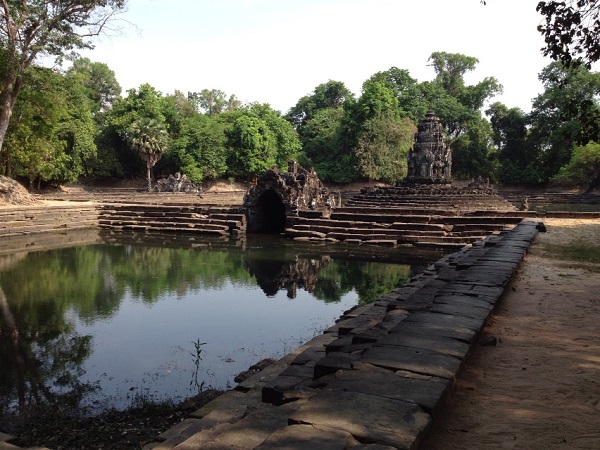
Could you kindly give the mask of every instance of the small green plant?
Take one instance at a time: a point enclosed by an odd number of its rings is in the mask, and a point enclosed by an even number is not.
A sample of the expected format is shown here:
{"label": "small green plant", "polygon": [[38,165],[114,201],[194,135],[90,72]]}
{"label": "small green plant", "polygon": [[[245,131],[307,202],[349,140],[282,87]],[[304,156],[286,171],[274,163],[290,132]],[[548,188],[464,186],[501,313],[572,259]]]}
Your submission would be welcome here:
{"label": "small green plant", "polygon": [[192,380],[190,382],[190,386],[194,386],[198,390],[198,394],[202,393],[206,381],[199,382],[198,380],[200,365],[202,358],[202,346],[207,344],[205,343],[201,343],[199,338],[195,341],[191,341],[194,346],[194,351],[190,353],[195,366],[192,376]]}

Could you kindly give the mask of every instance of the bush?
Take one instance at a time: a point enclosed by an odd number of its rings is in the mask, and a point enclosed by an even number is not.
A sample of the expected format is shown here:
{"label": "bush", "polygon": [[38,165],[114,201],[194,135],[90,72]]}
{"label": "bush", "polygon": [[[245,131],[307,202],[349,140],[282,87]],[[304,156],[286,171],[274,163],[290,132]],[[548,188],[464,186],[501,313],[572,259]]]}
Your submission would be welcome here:
{"label": "bush", "polygon": [[600,144],[591,141],[588,145],[576,147],[573,152],[569,163],[561,168],[559,172],[552,180],[559,183],[566,184],[588,185],[591,188],[600,186]]}

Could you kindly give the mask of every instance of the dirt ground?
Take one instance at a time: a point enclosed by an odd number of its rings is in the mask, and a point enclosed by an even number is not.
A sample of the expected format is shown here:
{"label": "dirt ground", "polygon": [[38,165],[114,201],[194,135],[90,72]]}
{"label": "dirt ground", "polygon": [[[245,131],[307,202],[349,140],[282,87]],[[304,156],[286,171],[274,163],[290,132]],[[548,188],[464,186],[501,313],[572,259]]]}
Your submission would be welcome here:
{"label": "dirt ground", "polygon": [[498,337],[497,346],[477,346],[467,360],[464,370],[458,378],[446,412],[422,448],[429,450],[478,449],[600,449],[600,220],[546,219],[547,233],[539,233],[530,250],[486,328],[484,334]]}

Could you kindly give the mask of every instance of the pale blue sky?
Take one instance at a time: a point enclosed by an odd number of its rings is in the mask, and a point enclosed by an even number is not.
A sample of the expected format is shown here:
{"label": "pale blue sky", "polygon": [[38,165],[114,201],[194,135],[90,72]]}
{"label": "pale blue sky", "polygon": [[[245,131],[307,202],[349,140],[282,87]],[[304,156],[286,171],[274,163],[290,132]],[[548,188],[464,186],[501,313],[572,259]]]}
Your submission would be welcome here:
{"label": "pale blue sky", "polygon": [[95,50],[84,54],[92,60],[106,63],[114,71],[124,91],[148,83],[167,95],[177,89],[183,92],[218,89],[237,96],[241,101],[267,103],[284,113],[304,95],[310,94],[317,85],[332,80],[343,81],[350,90],[359,96],[362,83],[374,73],[396,67],[409,70],[411,76],[419,81],[432,80],[434,73],[427,61],[432,52],[439,51],[464,54],[480,59],[476,70],[467,76],[467,83],[473,84],[488,76],[495,76],[504,87],[504,94],[493,99],[529,111],[532,99],[543,90],[537,74],[551,61],[541,56],[542,38],[536,29],[542,18],[535,10],[538,0],[488,0],[485,7],[477,0],[129,0],[128,12],[121,17],[134,25],[125,24],[123,33],[97,39]]}

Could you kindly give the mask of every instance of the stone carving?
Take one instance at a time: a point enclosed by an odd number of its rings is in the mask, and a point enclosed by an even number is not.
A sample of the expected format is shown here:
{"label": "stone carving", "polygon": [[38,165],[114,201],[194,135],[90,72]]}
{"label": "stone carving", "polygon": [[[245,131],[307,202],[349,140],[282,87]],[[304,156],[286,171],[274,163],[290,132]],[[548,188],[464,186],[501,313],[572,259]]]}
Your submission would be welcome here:
{"label": "stone carving", "polygon": [[332,208],[338,205],[338,200],[323,184],[313,169],[307,170],[298,165],[296,161],[289,161],[287,172],[280,172],[278,168],[274,167],[263,174],[245,195],[243,203],[247,210],[249,232],[273,232],[282,228],[281,223],[275,224],[280,220],[282,213],[284,222],[287,218],[296,216],[300,210],[311,210],[319,213],[325,217],[329,216]]}
{"label": "stone carving", "polygon": [[442,125],[433,111],[428,111],[424,119],[419,123],[417,132],[415,136],[415,142],[408,154],[408,175],[405,181],[415,184],[426,184],[439,183],[444,184],[451,183],[451,153],[450,149],[444,140],[444,133]]}

